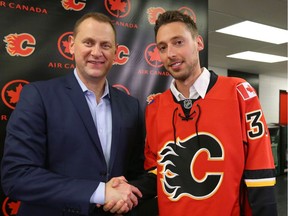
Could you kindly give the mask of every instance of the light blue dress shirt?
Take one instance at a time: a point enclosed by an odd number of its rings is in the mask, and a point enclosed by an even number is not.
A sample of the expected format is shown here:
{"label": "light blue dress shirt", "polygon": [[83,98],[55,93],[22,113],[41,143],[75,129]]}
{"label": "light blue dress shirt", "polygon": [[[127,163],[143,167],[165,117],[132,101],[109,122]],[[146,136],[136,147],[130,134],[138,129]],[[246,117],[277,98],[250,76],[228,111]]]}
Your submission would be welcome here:
{"label": "light blue dress shirt", "polygon": [[[95,94],[85,86],[85,85],[80,79],[75,68],[74,74],[84,94],[90,110],[94,123],[97,129],[98,134],[101,144],[104,156],[106,161],[107,167],[109,167],[110,153],[111,149],[112,129],[112,120],[111,105],[109,91],[108,81],[106,80],[104,92],[98,104],[97,103]],[[96,191],[92,195],[90,199],[90,203],[94,203],[103,204],[105,203],[105,183],[101,181]]]}

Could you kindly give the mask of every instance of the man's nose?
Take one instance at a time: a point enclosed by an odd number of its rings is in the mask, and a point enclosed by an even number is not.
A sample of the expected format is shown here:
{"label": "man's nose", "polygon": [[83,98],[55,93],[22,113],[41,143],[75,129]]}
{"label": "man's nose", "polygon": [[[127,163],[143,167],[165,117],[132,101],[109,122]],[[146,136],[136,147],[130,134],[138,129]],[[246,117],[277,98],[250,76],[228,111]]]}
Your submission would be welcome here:
{"label": "man's nose", "polygon": [[168,46],[167,49],[167,56],[171,58],[171,57],[175,57],[175,50],[172,46]]}
{"label": "man's nose", "polygon": [[91,51],[91,55],[96,56],[102,56],[103,55],[102,50],[100,46],[96,44],[96,45],[93,46]]}

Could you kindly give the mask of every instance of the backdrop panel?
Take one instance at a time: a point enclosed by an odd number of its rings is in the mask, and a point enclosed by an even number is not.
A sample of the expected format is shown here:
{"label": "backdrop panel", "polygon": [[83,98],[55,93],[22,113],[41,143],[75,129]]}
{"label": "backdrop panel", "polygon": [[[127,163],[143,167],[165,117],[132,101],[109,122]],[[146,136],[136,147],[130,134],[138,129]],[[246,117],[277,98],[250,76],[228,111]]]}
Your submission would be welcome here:
{"label": "backdrop panel", "polygon": [[[21,90],[25,84],[38,80],[44,80],[63,75],[75,68],[73,57],[69,54],[68,37],[72,32],[75,21],[85,13],[92,11],[101,12],[111,17],[118,32],[117,38],[119,45],[118,54],[113,67],[108,77],[110,84],[138,98],[144,110],[146,105],[146,99],[151,94],[162,92],[170,86],[171,77],[162,65],[155,45],[153,28],[157,16],[167,10],[180,10],[190,15],[196,22],[206,45],[205,50],[200,53],[201,64],[207,67],[208,63],[207,55],[208,51],[207,28],[208,0],[147,0],[143,1],[135,0],[57,0],[53,1],[37,0],[22,1],[16,0],[5,0],[0,2],[0,24],[1,28],[0,35],[0,88],[1,92],[0,113],[1,118],[0,133],[0,152],[2,156],[6,125],[10,115],[18,101]],[[20,202],[11,200],[0,191],[3,215],[16,215]]]}

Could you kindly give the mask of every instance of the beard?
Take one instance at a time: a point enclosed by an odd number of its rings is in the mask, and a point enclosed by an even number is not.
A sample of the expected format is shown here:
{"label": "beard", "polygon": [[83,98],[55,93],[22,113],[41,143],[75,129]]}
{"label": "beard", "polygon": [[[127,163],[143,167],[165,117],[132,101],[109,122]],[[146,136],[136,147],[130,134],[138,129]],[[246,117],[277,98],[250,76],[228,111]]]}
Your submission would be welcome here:
{"label": "beard", "polygon": [[174,70],[171,68],[169,68],[167,69],[171,76],[176,80],[178,80],[182,82],[186,81],[188,79],[196,73],[197,73],[196,71],[198,63],[199,62],[195,61],[191,64],[190,65],[186,65],[186,67],[184,67],[178,70]]}

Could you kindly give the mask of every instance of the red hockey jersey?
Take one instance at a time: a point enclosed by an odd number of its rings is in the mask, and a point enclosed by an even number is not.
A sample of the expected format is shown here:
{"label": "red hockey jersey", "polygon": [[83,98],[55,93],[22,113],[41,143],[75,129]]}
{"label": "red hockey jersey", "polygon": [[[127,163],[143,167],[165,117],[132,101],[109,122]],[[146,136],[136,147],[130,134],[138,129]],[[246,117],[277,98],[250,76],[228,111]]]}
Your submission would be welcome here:
{"label": "red hockey jersey", "polygon": [[[218,76],[212,72],[216,78],[215,84],[209,89],[204,99],[200,98],[193,103],[190,113],[190,119],[183,118],[185,115],[180,104],[174,99],[170,89],[156,96],[146,109],[146,122],[147,132],[145,152],[145,169],[150,170],[157,175],[157,183],[159,211],[160,216],[176,215],[181,216],[228,216],[251,215],[253,210],[253,215],[261,215],[268,201],[274,203],[273,187],[275,183],[274,170],[274,162],[271,150],[270,136],[258,98],[254,90],[244,79]],[[248,190],[248,195],[244,192]],[[250,204],[245,206],[245,202]]]}

